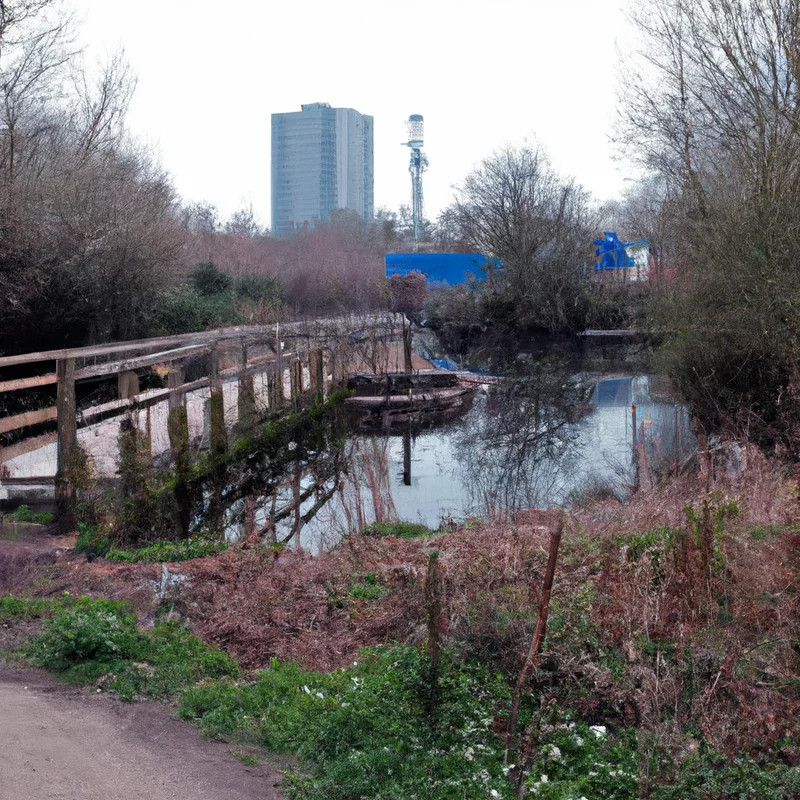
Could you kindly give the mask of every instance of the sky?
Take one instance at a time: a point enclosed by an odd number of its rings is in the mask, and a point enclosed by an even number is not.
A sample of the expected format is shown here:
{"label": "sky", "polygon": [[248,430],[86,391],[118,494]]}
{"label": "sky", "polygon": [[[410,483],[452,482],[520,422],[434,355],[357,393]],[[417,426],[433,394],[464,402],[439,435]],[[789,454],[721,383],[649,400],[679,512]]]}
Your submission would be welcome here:
{"label": "sky", "polygon": [[425,151],[431,164],[424,177],[425,215],[432,219],[452,201],[455,186],[496,148],[535,141],[544,146],[561,173],[577,178],[599,201],[618,197],[634,169],[617,159],[610,138],[616,113],[617,47],[627,48],[633,40],[619,0],[405,0],[225,0],[71,0],[80,21],[80,36],[90,61],[123,48],[139,81],[128,118],[131,131],[154,147],[184,200],[215,203],[223,217],[251,205],[262,224],[270,224],[270,113],[299,110],[301,103],[327,102],[336,107],[349,107],[374,117],[375,155],[375,205],[395,209],[410,202],[409,149],[399,145],[406,137],[405,122],[410,114],[425,115]]}

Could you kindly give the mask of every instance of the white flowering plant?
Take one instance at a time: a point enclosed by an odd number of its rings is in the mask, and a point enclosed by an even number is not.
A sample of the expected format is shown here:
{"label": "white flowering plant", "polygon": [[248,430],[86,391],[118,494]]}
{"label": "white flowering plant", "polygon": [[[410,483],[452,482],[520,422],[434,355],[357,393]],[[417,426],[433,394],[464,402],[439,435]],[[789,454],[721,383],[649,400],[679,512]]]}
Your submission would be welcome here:
{"label": "white flowering plant", "polygon": [[503,762],[504,746],[494,729],[495,716],[507,708],[510,698],[506,681],[484,668],[470,665],[444,654],[435,696],[431,696],[432,680],[430,662],[418,648],[397,646],[363,651],[354,665],[328,675],[300,669],[297,665],[275,663],[252,683],[217,682],[190,689],[182,698],[180,711],[183,717],[197,720],[206,733],[227,738],[245,739],[298,755],[305,774],[288,777],[285,786],[288,798],[310,800],[509,800],[516,796]]}
{"label": "white flowering plant", "polygon": [[628,729],[613,733],[604,726],[560,719],[544,728],[540,737],[537,755],[526,782],[530,796],[536,800],[636,800],[639,796],[639,784],[637,744],[635,730]]}

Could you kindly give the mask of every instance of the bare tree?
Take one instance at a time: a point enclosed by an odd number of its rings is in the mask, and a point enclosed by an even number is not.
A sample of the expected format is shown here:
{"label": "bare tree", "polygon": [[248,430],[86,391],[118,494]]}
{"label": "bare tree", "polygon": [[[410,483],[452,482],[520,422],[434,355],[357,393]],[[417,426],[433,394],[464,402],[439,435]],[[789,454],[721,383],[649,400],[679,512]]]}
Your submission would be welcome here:
{"label": "bare tree", "polygon": [[750,436],[770,446],[782,445],[796,452],[800,442],[800,376],[796,366],[800,350],[800,324],[796,310],[800,295],[796,258],[800,245],[800,66],[796,48],[800,37],[800,3],[796,0],[640,0],[632,17],[642,36],[639,56],[629,61],[623,75],[624,114],[619,124],[619,143],[657,176],[664,190],[663,240],[676,277],[659,307],[659,325],[671,333],[663,352],[664,362],[696,413],[707,425],[725,427],[742,436]]}
{"label": "bare tree", "polygon": [[631,17],[642,36],[643,47],[622,73],[623,114],[619,126],[619,141],[645,165],[688,191],[698,211],[703,212],[707,194],[714,191],[717,178],[735,173],[746,186],[766,198],[782,192],[797,180],[800,114],[800,70],[796,53],[800,27],[800,4],[795,0],[640,0]]}
{"label": "bare tree", "polygon": [[573,319],[588,261],[594,224],[587,193],[573,181],[564,179],[556,173],[542,147],[526,145],[517,148],[507,147],[493,154],[468,176],[457,192],[455,204],[447,215],[452,237],[486,255],[499,258],[505,269],[519,324],[540,326],[550,330],[567,329]]}
{"label": "bare tree", "polygon": [[99,67],[96,79],[90,79],[75,48],[72,18],[62,12],[58,2],[18,2],[0,3],[0,298],[4,311],[0,324],[0,349],[22,349],[142,335],[161,286],[168,282],[181,244],[174,191],[167,175],[157,165],[149,152],[129,139],[123,123],[135,81],[121,52]]}

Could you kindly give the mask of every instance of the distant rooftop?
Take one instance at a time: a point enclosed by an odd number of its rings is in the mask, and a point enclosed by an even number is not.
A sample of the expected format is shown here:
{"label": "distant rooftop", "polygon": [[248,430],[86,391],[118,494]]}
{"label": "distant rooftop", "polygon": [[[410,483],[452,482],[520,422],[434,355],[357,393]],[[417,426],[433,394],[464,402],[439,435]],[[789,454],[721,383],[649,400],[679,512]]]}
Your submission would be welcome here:
{"label": "distant rooftop", "polygon": [[301,104],[301,110],[306,111],[317,110],[325,108],[331,108],[331,104],[324,102],[318,102],[314,103],[306,104]]}

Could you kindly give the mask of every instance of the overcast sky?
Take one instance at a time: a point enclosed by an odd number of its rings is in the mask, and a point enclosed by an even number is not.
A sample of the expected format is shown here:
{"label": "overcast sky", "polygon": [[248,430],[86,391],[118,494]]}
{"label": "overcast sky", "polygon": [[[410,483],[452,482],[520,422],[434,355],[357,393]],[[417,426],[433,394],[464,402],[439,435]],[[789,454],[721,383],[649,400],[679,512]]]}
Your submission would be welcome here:
{"label": "overcast sky", "polygon": [[395,209],[410,201],[409,150],[401,146],[409,113],[425,116],[425,149],[431,165],[424,178],[426,216],[433,219],[452,199],[454,185],[495,148],[535,138],[548,149],[558,169],[579,179],[600,201],[618,196],[631,168],[615,161],[609,138],[615,113],[616,43],[626,48],[631,40],[619,0],[406,0],[226,0],[72,0],[81,21],[81,37],[91,58],[123,47],[139,81],[130,116],[131,129],[155,146],[184,200],[210,200],[224,215],[251,203],[262,224],[270,223],[270,113],[299,110],[301,103],[322,101],[375,117],[375,203]]}

